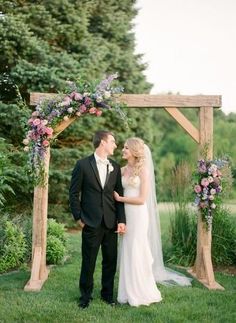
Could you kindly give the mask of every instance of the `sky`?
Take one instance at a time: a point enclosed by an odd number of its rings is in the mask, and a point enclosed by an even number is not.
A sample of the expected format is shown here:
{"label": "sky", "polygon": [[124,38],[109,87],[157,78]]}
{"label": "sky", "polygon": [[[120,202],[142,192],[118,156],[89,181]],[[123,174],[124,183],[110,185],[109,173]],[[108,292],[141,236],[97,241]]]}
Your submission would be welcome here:
{"label": "sky", "polygon": [[138,15],[134,21],[134,29],[136,41],[136,53],[144,53],[143,62],[149,64],[145,72],[148,81],[154,84],[151,94],[161,94],[170,92],[186,95],[195,95],[199,94],[212,95],[222,95],[222,110],[227,114],[236,110],[236,0],[137,0],[136,7],[140,9]]}

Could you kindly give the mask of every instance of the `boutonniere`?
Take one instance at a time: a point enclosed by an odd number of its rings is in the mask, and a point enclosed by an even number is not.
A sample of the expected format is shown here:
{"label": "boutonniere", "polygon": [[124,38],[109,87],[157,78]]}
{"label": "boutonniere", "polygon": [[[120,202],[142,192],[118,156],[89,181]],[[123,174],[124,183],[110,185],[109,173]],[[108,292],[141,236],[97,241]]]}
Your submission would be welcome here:
{"label": "boutonniere", "polygon": [[114,169],[114,168],[110,162],[108,164],[108,173],[110,174]]}

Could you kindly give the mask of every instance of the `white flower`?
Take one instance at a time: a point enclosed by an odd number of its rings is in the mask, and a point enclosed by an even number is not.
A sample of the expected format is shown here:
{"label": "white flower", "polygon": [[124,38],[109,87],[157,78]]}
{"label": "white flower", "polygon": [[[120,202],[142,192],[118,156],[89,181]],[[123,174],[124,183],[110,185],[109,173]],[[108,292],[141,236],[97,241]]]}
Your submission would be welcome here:
{"label": "white flower", "polygon": [[210,176],[206,179],[208,179],[209,183],[212,183],[214,180],[212,176]]}
{"label": "white flower", "polygon": [[210,191],[210,194],[214,195],[215,193],[216,195],[216,190],[212,188]]}
{"label": "white flower", "polygon": [[28,145],[29,143],[29,139],[27,138],[26,137],[23,141],[24,146],[25,145]]}
{"label": "white flower", "polygon": [[105,91],[104,93],[104,97],[107,99],[111,97],[111,95],[110,91]]}
{"label": "white flower", "polygon": [[42,123],[44,126],[48,124],[48,120],[44,119],[43,121],[42,119]]}
{"label": "white flower", "polygon": [[81,115],[82,114],[78,111],[74,114],[76,114],[76,116],[80,117]]}
{"label": "white flower", "polygon": [[214,203],[212,203],[211,206],[212,209],[215,209],[216,208],[216,204]]}
{"label": "white flower", "polygon": [[73,111],[73,107],[72,109],[71,107],[67,109],[68,114],[69,113],[72,113]]}
{"label": "white flower", "polygon": [[108,164],[108,173],[111,173],[114,169],[114,168],[110,162]]}
{"label": "white flower", "polygon": [[100,96],[99,95],[96,99],[97,102],[99,103],[103,101],[103,98]]}
{"label": "white flower", "polygon": [[63,120],[64,118],[64,121],[68,121],[69,119],[69,117],[68,116],[64,116]]}
{"label": "white flower", "polygon": [[29,146],[25,146],[24,149],[25,152],[28,152],[29,150]]}
{"label": "white flower", "polygon": [[209,200],[214,200],[214,196],[212,195],[210,195],[209,198]]}

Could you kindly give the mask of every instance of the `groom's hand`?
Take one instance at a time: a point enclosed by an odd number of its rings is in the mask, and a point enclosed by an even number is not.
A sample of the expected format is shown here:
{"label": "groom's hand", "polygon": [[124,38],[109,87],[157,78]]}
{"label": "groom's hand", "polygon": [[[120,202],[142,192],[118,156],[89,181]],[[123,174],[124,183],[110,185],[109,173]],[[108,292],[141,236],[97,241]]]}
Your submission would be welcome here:
{"label": "groom's hand", "polygon": [[85,225],[80,219],[77,221],[77,224],[83,229]]}
{"label": "groom's hand", "polygon": [[126,225],[123,223],[118,223],[117,231],[116,232],[121,235],[125,234],[126,232]]}

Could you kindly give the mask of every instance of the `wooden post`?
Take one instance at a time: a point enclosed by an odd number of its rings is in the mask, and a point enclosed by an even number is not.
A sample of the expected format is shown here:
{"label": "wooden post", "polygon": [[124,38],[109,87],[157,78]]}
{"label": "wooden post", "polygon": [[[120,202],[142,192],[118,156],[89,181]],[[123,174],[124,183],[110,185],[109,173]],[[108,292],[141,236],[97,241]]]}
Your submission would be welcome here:
{"label": "wooden post", "polygon": [[42,287],[43,284],[47,279],[49,272],[48,268],[46,266],[46,251],[47,229],[47,220],[48,198],[48,175],[49,169],[50,151],[50,147],[48,147],[46,152],[44,161],[45,173],[45,186],[36,186],[34,190],[34,196],[33,219],[33,226],[32,249],[32,262],[31,275],[30,279],[23,290],[27,291],[39,291]]}
{"label": "wooden post", "polygon": [[[209,289],[225,289],[215,281],[212,263],[211,254],[211,250],[212,230],[208,230],[200,215],[199,214],[198,220],[197,243],[197,254],[195,264],[193,268],[189,272],[196,278],[205,286]],[[200,155],[204,150],[206,153],[206,158],[211,160],[213,157],[213,107],[201,107],[199,112],[200,142],[199,146],[200,158],[204,157]]]}

